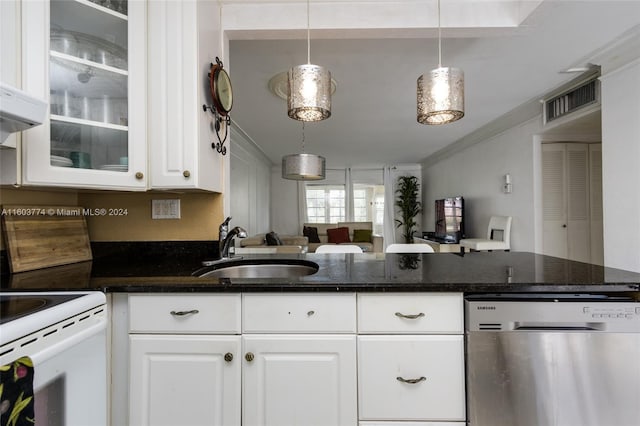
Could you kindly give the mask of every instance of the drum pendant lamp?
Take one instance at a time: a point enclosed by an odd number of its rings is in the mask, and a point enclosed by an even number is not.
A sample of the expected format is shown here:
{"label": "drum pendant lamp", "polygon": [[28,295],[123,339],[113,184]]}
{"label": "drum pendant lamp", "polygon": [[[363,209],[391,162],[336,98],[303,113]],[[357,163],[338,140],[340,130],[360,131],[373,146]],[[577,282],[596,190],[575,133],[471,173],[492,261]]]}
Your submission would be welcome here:
{"label": "drum pendant lamp", "polygon": [[325,179],[326,173],[326,161],[324,157],[312,154],[308,154],[304,152],[305,135],[304,128],[305,123],[303,120],[302,125],[302,153],[287,155],[282,158],[282,178],[290,180],[320,180]]}
{"label": "drum pendant lamp", "polygon": [[422,124],[435,125],[451,123],[460,119],[464,116],[464,75],[462,69],[450,67],[442,67],[441,42],[440,0],[438,0],[438,67],[419,77],[417,81],[417,121]]}
{"label": "drum pendant lamp", "polygon": [[307,0],[307,64],[295,66],[288,71],[288,82],[287,86],[288,92],[287,100],[288,112],[288,116],[293,119],[311,122],[324,120],[331,116],[331,74],[329,70],[322,66],[310,64],[310,39],[309,0]]}

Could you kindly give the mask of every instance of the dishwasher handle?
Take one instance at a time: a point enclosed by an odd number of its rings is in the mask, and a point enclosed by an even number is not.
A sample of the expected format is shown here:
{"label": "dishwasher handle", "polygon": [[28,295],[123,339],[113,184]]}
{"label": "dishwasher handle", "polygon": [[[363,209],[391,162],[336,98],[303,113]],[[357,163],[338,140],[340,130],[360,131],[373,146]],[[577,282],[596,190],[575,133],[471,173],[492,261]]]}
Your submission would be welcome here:
{"label": "dishwasher handle", "polygon": [[519,322],[517,321],[512,323],[512,326],[511,330],[516,331],[537,331],[554,332],[577,331],[606,331],[606,324],[601,322]]}

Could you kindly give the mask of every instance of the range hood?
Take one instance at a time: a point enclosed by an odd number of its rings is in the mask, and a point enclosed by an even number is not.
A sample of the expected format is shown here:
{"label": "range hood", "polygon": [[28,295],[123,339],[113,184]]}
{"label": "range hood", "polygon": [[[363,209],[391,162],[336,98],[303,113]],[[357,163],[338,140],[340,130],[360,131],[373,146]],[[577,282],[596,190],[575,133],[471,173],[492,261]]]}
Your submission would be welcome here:
{"label": "range hood", "polygon": [[45,118],[48,103],[44,100],[36,98],[29,94],[5,83],[0,82],[0,146],[3,146],[10,134],[24,130],[42,124]]}

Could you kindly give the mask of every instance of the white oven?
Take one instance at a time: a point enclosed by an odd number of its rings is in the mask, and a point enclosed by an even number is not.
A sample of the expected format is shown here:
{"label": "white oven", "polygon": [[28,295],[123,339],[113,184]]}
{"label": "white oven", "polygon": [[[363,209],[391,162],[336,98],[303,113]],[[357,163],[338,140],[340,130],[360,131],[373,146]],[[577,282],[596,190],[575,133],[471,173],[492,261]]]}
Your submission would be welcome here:
{"label": "white oven", "polygon": [[106,335],[107,313],[104,294],[100,292],[61,292],[41,293],[5,292],[0,294],[0,365],[9,364],[21,357],[28,356],[33,362],[34,411],[36,426],[105,426],[107,422],[107,342]]}

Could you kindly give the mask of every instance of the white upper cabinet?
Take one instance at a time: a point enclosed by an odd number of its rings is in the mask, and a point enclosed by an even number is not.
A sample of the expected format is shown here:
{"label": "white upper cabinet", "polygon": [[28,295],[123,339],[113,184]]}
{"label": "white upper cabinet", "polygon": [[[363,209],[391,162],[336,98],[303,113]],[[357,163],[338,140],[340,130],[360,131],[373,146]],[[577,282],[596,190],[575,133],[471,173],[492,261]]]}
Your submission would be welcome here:
{"label": "white upper cabinet", "polygon": [[210,145],[218,140],[214,129],[214,115],[209,111],[203,111],[203,105],[212,105],[208,75],[211,63],[215,63],[216,56],[221,56],[219,15],[218,2],[167,0],[148,0],[148,71],[147,81],[148,95],[147,100],[150,171],[150,187],[154,189],[184,188],[222,192],[225,157]]}
{"label": "white upper cabinet", "polygon": [[24,133],[22,143],[23,184],[32,185],[111,189],[143,190],[147,189],[146,128],[146,3],[142,1],[110,0],[47,0],[22,1],[22,83],[24,91],[50,100],[50,114],[44,124]]}
{"label": "white upper cabinet", "polygon": [[21,7],[21,75],[21,88],[29,93],[50,100],[50,111],[44,124],[24,132],[17,156],[23,170],[18,170],[22,185],[121,190],[188,189],[223,192],[223,177],[229,161],[210,144],[217,141],[212,112],[203,110],[203,105],[211,105],[208,74],[210,65],[221,52],[218,2],[205,1],[151,0],[22,0]]}

